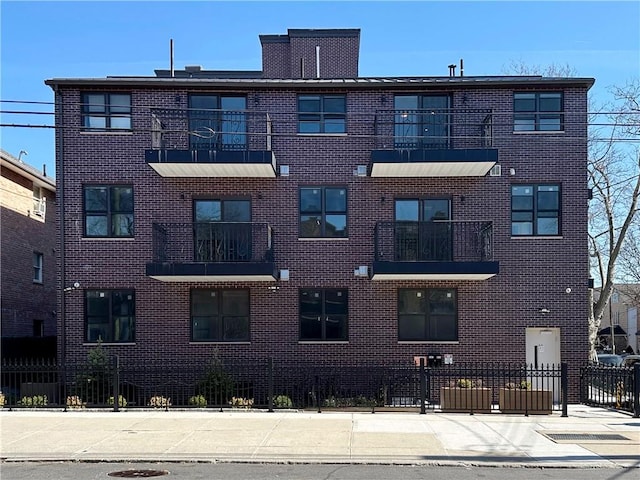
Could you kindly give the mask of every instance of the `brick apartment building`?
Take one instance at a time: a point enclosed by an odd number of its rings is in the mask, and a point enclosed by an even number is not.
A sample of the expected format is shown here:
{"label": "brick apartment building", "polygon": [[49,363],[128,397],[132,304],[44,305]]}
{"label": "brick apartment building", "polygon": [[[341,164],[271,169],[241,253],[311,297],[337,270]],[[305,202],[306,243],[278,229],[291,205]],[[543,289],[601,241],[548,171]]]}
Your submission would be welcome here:
{"label": "brick apartment building", "polygon": [[56,145],[60,203],[62,288],[59,311],[60,352],[64,359],[82,359],[98,341],[123,360],[205,362],[215,350],[222,358],[342,362],[412,362],[414,357],[442,355],[443,361],[568,362],[571,372],[587,360],[587,293],[589,272],[587,246],[587,93],[593,78],[546,78],[538,76],[468,76],[430,64],[445,76],[368,78],[358,76],[359,29],[316,30],[296,29],[282,35],[261,35],[262,71],[211,71],[195,66],[157,71],[150,77],[62,78],[48,80],[58,104]]}
{"label": "brick apartment building", "polygon": [[[45,344],[42,339],[48,337],[54,339],[56,335],[56,316],[57,288],[55,246],[56,242],[55,205],[56,186],[54,179],[24,162],[21,157],[26,152],[20,152],[17,158],[4,150],[0,150],[1,262],[1,298],[2,304],[1,329],[3,349],[2,356],[30,356],[42,354],[31,349],[36,345],[40,348]],[[55,355],[55,349],[50,349],[49,354]]]}

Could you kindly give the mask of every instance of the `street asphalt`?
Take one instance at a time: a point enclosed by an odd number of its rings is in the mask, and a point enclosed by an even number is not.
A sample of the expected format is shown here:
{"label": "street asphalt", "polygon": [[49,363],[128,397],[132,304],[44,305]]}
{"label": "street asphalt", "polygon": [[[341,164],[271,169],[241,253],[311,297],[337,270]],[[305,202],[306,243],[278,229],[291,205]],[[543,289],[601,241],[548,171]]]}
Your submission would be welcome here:
{"label": "street asphalt", "polygon": [[571,404],[568,417],[561,417],[560,413],[533,416],[499,414],[395,413],[360,413],[334,412],[230,410],[134,410],[117,412],[84,410],[1,410],[0,415],[0,461],[5,462],[38,462],[43,461],[212,462],[411,464],[590,468],[640,468],[640,419],[625,413]]}

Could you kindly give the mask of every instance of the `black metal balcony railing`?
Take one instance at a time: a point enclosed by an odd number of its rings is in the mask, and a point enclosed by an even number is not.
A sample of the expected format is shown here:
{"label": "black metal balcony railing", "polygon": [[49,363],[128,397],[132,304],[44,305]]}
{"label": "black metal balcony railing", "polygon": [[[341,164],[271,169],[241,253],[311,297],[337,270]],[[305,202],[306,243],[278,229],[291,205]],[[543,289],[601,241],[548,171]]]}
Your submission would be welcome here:
{"label": "black metal balcony railing", "polygon": [[151,148],[155,150],[182,150],[271,151],[271,138],[272,124],[268,113],[251,111],[175,109],[151,109],[152,129]]}
{"label": "black metal balcony railing", "polygon": [[193,223],[169,224],[153,223],[153,262],[166,263],[204,263],[263,262],[273,261],[273,240],[272,229],[268,224],[243,222],[197,222]]}
{"label": "black metal balcony railing", "polygon": [[492,222],[442,221],[422,222],[398,221],[396,222],[377,222],[375,229],[375,260],[390,262],[408,262],[415,261],[419,262],[482,261],[492,261]]}
{"label": "black metal balcony railing", "polygon": [[375,121],[376,150],[421,149],[451,149],[490,148],[492,144],[492,111],[488,109],[425,109],[403,110],[381,110],[376,112]]}

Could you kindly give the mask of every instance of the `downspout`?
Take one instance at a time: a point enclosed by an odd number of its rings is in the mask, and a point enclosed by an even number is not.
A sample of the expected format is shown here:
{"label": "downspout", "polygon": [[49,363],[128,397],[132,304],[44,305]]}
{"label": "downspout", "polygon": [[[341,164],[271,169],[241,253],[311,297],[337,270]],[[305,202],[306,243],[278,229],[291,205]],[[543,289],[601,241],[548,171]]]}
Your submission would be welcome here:
{"label": "downspout", "polygon": [[[59,137],[59,150],[57,156],[59,166],[56,179],[58,204],[59,208],[59,227],[60,231],[59,236],[60,242],[59,246],[60,262],[60,318],[61,336],[59,357],[62,365],[66,364],[66,333],[65,282],[65,241],[64,178],[64,128],[56,129],[56,136]],[[56,123],[61,126],[64,126],[63,104],[58,85],[54,85],[55,99],[55,106],[58,111],[59,115],[56,115]]]}

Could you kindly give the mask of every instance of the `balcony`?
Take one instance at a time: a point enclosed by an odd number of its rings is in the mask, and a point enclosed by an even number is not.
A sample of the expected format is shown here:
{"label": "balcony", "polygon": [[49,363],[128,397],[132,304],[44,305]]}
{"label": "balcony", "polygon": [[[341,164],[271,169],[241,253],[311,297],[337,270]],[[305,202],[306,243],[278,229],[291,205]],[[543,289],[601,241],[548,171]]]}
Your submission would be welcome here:
{"label": "balcony", "polygon": [[417,109],[415,110],[391,110],[377,111],[375,119],[375,147],[372,152],[370,169],[372,177],[458,177],[485,176],[498,161],[498,151],[492,147],[492,128],[493,118],[491,110],[465,109]]}
{"label": "balcony", "polygon": [[219,110],[152,109],[151,114],[151,149],[145,151],[145,160],[157,173],[164,177],[276,177],[276,162],[271,147],[271,121],[267,112]]}
{"label": "balcony", "polygon": [[153,261],[146,264],[146,276],[165,282],[199,282],[272,281],[276,280],[275,266],[273,256],[273,235],[271,227],[265,223],[231,222],[199,222],[195,223],[167,224],[153,223]]}
{"label": "balcony", "polygon": [[397,221],[399,222],[377,222],[375,229],[375,258],[372,271],[372,280],[485,280],[499,274],[499,263],[492,260],[492,222],[444,221],[420,222]]}

